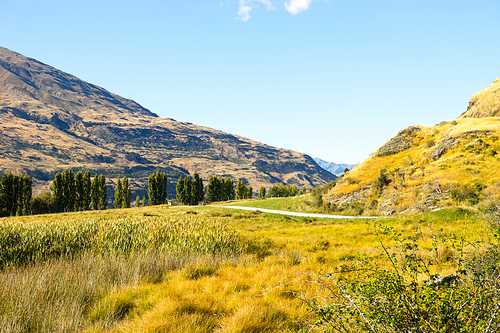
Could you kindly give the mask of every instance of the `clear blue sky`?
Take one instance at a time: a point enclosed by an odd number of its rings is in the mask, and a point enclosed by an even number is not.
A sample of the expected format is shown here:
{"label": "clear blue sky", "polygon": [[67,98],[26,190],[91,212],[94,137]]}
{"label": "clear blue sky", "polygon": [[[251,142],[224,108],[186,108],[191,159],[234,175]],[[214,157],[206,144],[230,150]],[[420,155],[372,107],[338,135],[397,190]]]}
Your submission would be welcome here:
{"label": "clear blue sky", "polygon": [[359,163],[398,131],[410,125],[431,125],[457,117],[464,111],[472,94],[486,87],[500,75],[500,0],[467,1],[411,0],[285,0],[206,0],[202,1],[178,0],[98,0],[14,0],[0,0],[0,45],[48,64],[135,101],[159,115],[214,128],[279,147],[291,149],[338,163]]}

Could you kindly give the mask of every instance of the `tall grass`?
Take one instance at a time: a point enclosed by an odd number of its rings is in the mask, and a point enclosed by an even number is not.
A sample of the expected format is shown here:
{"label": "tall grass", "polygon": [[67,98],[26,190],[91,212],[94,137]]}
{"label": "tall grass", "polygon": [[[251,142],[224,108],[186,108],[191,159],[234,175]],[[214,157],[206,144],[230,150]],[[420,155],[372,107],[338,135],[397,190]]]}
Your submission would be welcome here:
{"label": "tall grass", "polygon": [[101,254],[105,253],[128,254],[153,251],[186,252],[202,254],[229,254],[238,252],[240,248],[240,242],[237,234],[228,229],[226,225],[215,219],[192,216],[171,216],[167,217],[130,217],[114,219],[110,218],[95,218],[79,219],[68,222],[61,219],[41,222],[34,220],[25,221],[18,219],[8,219],[0,220],[0,266],[13,265],[60,257],[70,257],[84,253]]}
{"label": "tall grass", "polygon": [[188,254],[146,253],[126,257],[113,255],[100,256],[84,255],[77,259],[61,258],[39,263],[31,264],[20,267],[6,267],[0,274],[0,333],[27,332],[77,332],[89,327],[99,327],[107,330],[136,308],[135,298],[137,295],[127,294],[116,298],[106,296],[123,288],[143,285],[149,283],[157,283],[163,280],[165,274],[199,262],[216,262],[221,261],[217,257]]}

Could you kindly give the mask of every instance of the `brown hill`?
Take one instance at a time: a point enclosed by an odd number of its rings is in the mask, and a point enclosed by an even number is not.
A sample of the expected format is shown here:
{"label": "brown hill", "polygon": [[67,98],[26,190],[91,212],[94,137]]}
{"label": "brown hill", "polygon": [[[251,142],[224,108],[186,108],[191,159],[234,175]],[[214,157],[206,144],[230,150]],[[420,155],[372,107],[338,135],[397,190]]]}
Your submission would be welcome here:
{"label": "brown hill", "polygon": [[69,168],[104,173],[111,178],[125,175],[132,178],[132,185],[140,195],[146,190],[145,182],[147,175],[156,170],[167,172],[172,180],[169,191],[171,196],[175,194],[172,187],[178,176],[192,174],[196,169],[205,180],[211,175],[229,176],[235,179],[242,179],[256,189],[262,186],[268,187],[279,182],[291,185],[311,187],[324,184],[335,179],[333,175],[322,169],[307,155],[289,150],[276,148],[242,137],[168,118],[161,118],[133,101],[116,95],[38,61],[0,47],[0,168],[0,172],[28,173],[35,179],[36,193],[49,189],[49,183],[57,172]]}
{"label": "brown hill", "polygon": [[341,177],[334,188],[325,196],[326,202],[334,203],[336,207],[348,207],[352,210],[363,211],[367,214],[387,214],[433,210],[456,204],[487,205],[490,198],[500,196],[500,119],[498,114],[500,103],[500,78],[489,87],[475,94],[471,99],[467,111],[455,120],[443,122],[434,126],[413,126],[401,131],[389,140],[366,160]]}

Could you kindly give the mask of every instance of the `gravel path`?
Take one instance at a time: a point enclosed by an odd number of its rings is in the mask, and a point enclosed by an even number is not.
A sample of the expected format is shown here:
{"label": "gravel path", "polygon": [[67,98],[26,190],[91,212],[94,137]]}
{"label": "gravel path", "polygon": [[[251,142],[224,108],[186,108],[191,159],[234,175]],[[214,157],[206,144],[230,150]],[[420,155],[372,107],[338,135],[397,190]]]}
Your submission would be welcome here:
{"label": "gravel path", "polygon": [[286,211],[266,209],[253,207],[233,206],[218,206],[220,207],[232,209],[248,210],[253,211],[258,211],[266,213],[271,213],[285,215],[304,217],[326,218],[335,219],[368,219],[379,218],[377,217],[351,216],[332,215],[322,214],[307,213],[297,212]]}

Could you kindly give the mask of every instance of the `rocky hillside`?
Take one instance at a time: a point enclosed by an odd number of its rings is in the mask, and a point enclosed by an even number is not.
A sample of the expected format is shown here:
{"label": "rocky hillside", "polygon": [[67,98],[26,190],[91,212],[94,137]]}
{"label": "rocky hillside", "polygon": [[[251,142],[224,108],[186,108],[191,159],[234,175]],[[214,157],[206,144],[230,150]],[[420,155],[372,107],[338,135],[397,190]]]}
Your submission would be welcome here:
{"label": "rocky hillside", "polygon": [[126,176],[132,178],[132,184],[139,194],[146,189],[145,181],[148,174],[156,170],[167,172],[171,178],[170,195],[174,194],[172,185],[179,176],[190,174],[197,170],[204,179],[215,174],[236,179],[240,178],[257,189],[261,186],[268,187],[279,182],[291,185],[311,187],[324,184],[335,179],[332,174],[322,169],[307,155],[289,150],[276,148],[242,137],[204,127],[160,117],[131,100],[121,97],[40,62],[0,47],[0,174],[11,170],[18,174],[27,173],[35,179],[36,193],[49,189],[49,183],[57,172],[68,168],[103,173],[111,177]]}
{"label": "rocky hillside", "polygon": [[414,126],[401,131],[381,147],[366,160],[341,177],[336,186],[324,197],[327,202],[334,203],[337,207],[362,206],[366,214],[374,213],[387,214],[432,210],[455,204],[484,205],[487,197],[500,195],[500,119],[498,114],[500,103],[500,78],[489,87],[477,93],[472,97],[466,112],[456,120],[446,121],[432,127]]}

